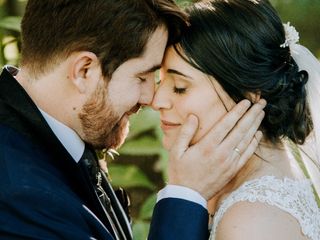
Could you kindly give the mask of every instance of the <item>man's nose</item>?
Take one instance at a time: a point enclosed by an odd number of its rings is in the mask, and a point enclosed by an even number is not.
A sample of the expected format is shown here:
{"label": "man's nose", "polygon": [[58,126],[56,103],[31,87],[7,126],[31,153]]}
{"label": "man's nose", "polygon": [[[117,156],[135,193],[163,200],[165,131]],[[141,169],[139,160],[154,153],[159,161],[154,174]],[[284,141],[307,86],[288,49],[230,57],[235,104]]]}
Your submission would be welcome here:
{"label": "man's nose", "polygon": [[147,106],[151,105],[155,92],[155,85],[154,80],[146,80],[148,81],[144,82],[141,90],[141,94],[139,102],[142,106]]}

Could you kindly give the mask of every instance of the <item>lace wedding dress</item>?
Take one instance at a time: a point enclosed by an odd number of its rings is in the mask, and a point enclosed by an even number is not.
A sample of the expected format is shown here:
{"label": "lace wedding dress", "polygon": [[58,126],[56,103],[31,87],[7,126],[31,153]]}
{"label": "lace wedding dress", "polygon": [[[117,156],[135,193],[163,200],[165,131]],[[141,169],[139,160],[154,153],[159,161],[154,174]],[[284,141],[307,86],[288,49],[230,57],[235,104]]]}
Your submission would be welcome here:
{"label": "lace wedding dress", "polygon": [[308,180],[295,180],[287,178],[283,179],[278,179],[273,176],[265,176],[260,178],[245,182],[244,184],[234,191],[224,200],[215,213],[213,220],[213,224],[211,229],[210,240],[214,240],[215,239],[217,227],[227,209],[231,207],[234,204],[241,201],[259,202],[274,206],[288,213],[298,220],[303,234],[311,240],[320,240],[320,210],[317,205],[313,192],[311,182]]}

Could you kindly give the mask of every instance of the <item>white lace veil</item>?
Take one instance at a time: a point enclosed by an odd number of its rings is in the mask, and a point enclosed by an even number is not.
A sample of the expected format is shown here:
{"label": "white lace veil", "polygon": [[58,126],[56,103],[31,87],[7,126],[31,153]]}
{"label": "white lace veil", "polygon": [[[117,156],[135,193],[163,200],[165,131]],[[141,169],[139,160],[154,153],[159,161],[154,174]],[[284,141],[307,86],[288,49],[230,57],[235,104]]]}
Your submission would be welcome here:
{"label": "white lace veil", "polygon": [[308,73],[308,81],[306,85],[307,95],[307,100],[311,113],[314,129],[313,133],[314,137],[313,141],[314,141],[314,149],[316,156],[315,160],[319,168],[320,164],[319,160],[320,158],[320,63],[316,57],[305,47],[299,44],[292,44],[290,47],[291,54],[293,58],[296,62],[298,66],[300,71],[305,69]]}

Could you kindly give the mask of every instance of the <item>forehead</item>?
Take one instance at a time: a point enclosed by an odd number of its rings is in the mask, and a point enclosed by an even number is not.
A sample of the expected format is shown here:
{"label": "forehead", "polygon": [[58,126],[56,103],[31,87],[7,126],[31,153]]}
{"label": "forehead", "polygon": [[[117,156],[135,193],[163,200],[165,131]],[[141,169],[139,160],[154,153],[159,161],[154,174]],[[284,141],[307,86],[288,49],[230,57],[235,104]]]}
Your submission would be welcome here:
{"label": "forehead", "polygon": [[145,50],[140,57],[130,59],[125,62],[118,67],[112,76],[122,74],[122,76],[135,76],[139,74],[151,72],[159,68],[161,64],[163,57],[165,49],[167,43],[168,35],[167,31],[165,27],[159,27],[151,36],[148,41],[146,45]]}
{"label": "forehead", "polygon": [[156,66],[160,66],[163,59],[165,50],[167,43],[168,37],[168,33],[167,29],[163,26],[159,26],[156,30],[151,36],[148,41],[145,48],[143,55],[136,59],[142,63],[141,68],[142,71],[146,71],[151,69],[155,67]]}
{"label": "forehead", "polygon": [[[165,54],[164,59],[162,63],[162,68],[161,70],[165,72],[170,69],[177,70],[182,73],[189,76],[194,76],[196,80],[198,76],[199,77],[208,79],[209,75],[206,74],[195,68],[180,56],[174,48],[175,47],[171,46],[166,50]],[[184,54],[182,50],[178,48],[179,52],[179,53]]]}

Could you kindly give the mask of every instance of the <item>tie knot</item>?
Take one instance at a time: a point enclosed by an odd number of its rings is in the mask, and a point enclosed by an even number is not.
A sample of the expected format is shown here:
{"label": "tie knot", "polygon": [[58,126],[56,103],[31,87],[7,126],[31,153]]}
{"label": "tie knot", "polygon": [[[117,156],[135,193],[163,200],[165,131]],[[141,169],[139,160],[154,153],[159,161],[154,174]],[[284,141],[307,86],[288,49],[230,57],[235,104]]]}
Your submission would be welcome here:
{"label": "tie knot", "polygon": [[80,163],[86,167],[90,175],[91,181],[96,184],[97,184],[99,180],[102,177],[99,177],[100,173],[99,168],[97,161],[97,159],[94,152],[86,145],[85,148],[84,152],[80,160]]}

